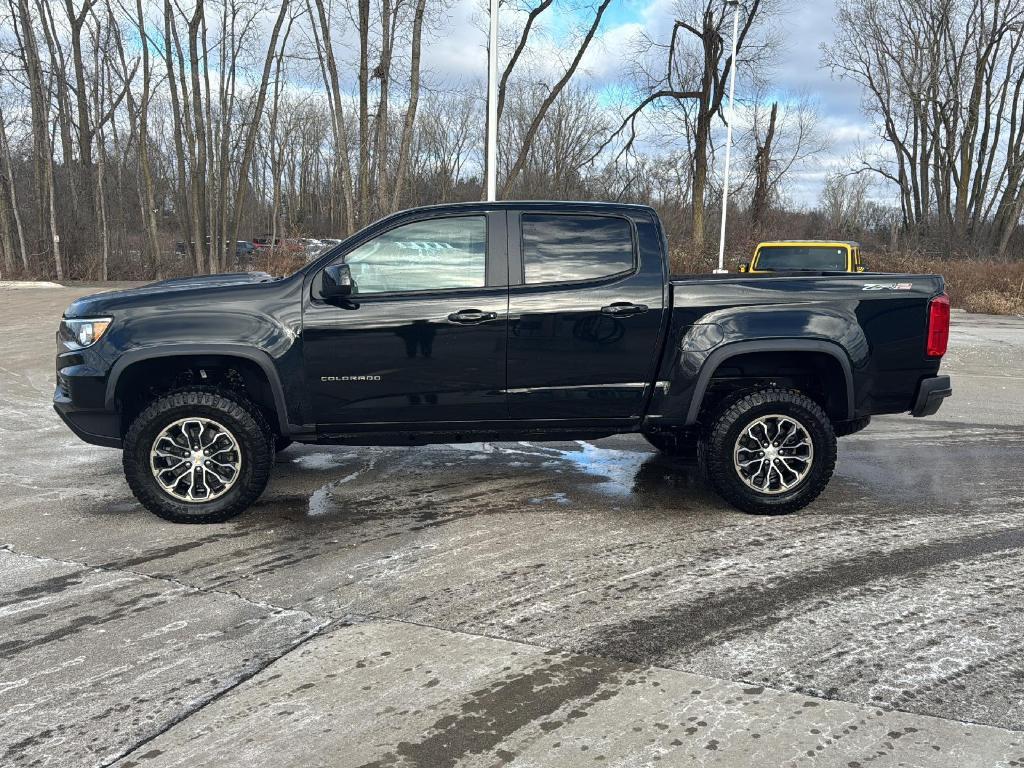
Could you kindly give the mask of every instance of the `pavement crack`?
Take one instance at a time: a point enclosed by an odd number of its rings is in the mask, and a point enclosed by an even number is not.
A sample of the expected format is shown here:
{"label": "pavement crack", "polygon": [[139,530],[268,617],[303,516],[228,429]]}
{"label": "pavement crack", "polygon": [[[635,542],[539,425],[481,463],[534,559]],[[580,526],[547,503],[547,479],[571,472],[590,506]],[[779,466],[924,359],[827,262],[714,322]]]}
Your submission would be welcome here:
{"label": "pavement crack", "polygon": [[[151,734],[122,750],[118,754],[99,763],[97,768],[110,768],[180,724],[226,696],[282,659],[321,635],[340,627],[347,626],[351,623],[343,620],[329,621],[324,620],[304,636],[300,638],[278,654],[264,663],[240,675],[238,679],[205,700],[169,719],[158,729]],[[121,768],[130,768],[137,764],[132,761],[121,763]]]}

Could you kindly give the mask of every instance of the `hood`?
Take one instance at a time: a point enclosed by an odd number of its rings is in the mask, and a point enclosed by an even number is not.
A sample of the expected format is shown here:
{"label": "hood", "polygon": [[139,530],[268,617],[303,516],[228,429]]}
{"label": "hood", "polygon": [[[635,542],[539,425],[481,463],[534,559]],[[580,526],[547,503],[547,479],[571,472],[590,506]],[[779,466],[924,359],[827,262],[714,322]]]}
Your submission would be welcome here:
{"label": "hood", "polygon": [[208,287],[249,283],[269,282],[276,278],[265,272],[239,272],[210,275],[205,275],[168,279],[148,284],[132,291],[146,291],[159,288],[163,290],[198,287]]}
{"label": "hood", "polygon": [[194,293],[199,294],[216,289],[276,282],[278,279],[264,272],[244,272],[177,278],[159,281],[135,288],[95,294],[81,298],[70,305],[64,315],[69,318],[94,316],[123,307],[150,303],[153,297],[179,293],[184,294]]}

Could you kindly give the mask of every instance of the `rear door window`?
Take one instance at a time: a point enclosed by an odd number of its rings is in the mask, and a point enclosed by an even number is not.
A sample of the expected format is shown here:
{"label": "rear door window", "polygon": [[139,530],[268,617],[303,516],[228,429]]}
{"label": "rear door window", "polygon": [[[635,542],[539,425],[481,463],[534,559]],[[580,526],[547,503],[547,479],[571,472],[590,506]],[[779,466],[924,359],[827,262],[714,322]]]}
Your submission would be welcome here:
{"label": "rear door window", "polygon": [[630,272],[635,268],[634,244],[631,224],[625,219],[607,216],[551,214],[523,214],[521,220],[525,284],[539,284],[584,281],[600,279]]}

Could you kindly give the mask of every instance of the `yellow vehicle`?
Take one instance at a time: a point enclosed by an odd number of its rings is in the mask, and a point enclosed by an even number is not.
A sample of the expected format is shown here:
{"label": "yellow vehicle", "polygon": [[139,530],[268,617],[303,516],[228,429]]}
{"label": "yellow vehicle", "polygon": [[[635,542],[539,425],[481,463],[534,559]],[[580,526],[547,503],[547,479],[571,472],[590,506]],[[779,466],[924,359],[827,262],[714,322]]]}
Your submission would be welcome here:
{"label": "yellow vehicle", "polygon": [[753,260],[748,264],[740,265],[740,272],[763,273],[800,271],[861,273],[868,270],[861,260],[861,249],[859,243],[844,241],[776,241],[762,243],[757,246]]}

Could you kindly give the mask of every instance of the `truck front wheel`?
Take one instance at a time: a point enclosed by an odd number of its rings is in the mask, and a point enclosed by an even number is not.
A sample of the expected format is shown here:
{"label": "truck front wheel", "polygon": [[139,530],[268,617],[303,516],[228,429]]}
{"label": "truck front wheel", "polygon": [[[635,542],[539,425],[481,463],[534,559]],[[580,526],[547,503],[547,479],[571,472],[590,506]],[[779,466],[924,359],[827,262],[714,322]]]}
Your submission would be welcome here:
{"label": "truck front wheel", "polygon": [[221,522],[240,514],[258,498],[266,486],[273,461],[273,443],[269,429],[259,411],[233,392],[209,387],[195,387],[170,393],[155,400],[134,419],[124,439],[123,462],[126,479],[136,498],[149,510],[165,520],[181,523],[206,523]]}
{"label": "truck front wheel", "polygon": [[800,510],[816,499],[827,485],[834,471],[837,453],[836,437],[828,416],[816,402],[796,390],[767,387],[731,398],[720,406],[702,435],[698,448],[698,459],[703,476],[715,491],[732,505],[745,512],[763,515],[783,515]]}

